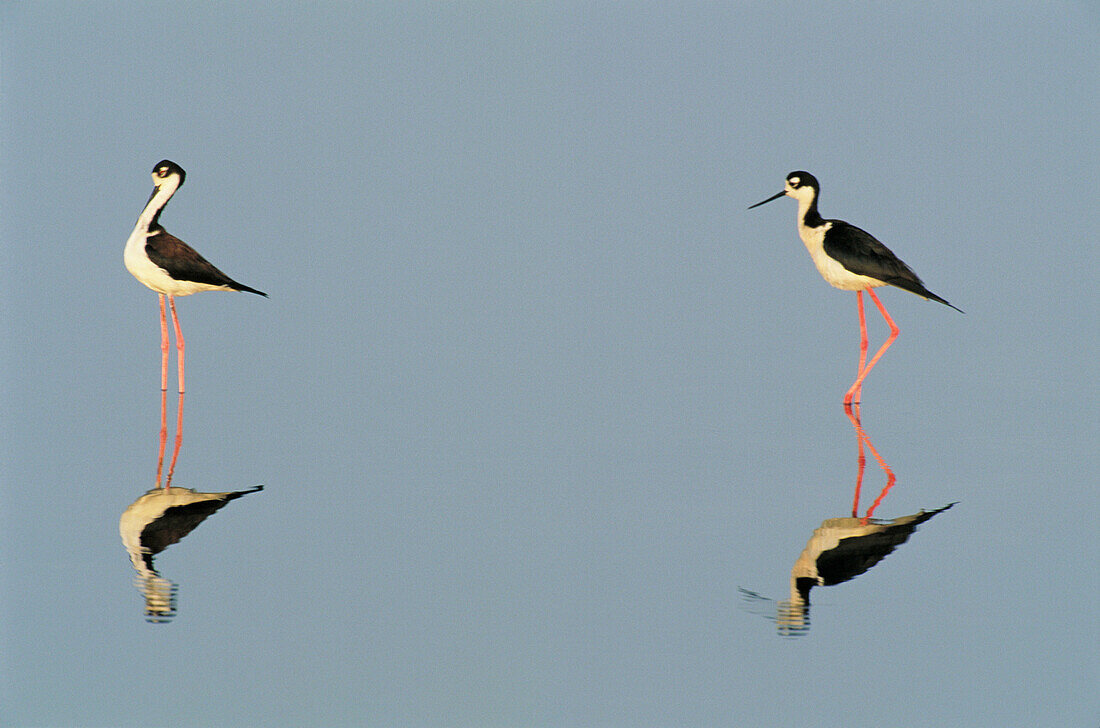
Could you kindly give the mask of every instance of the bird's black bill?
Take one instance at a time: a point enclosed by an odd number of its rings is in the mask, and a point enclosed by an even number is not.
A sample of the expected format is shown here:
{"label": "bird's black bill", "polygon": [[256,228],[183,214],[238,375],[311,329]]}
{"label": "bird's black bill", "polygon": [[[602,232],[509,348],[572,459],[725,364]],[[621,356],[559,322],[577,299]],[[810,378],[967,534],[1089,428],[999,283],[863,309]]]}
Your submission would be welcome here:
{"label": "bird's black bill", "polygon": [[752,209],[760,206],[785,195],[786,191],[784,190],[762,201],[751,206],[746,209]]}

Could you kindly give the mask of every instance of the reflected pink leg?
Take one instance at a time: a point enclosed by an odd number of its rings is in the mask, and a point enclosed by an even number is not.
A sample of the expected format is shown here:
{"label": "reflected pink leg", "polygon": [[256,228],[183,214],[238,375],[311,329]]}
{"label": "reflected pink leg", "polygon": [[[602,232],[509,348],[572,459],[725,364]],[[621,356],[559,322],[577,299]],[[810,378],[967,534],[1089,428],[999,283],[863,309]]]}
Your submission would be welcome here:
{"label": "reflected pink leg", "polygon": [[858,444],[858,449],[856,493],[853,505],[853,517],[858,517],[858,506],[865,465],[864,447],[870,452],[887,477],[885,486],[870,507],[861,522],[866,524],[885,497],[896,483],[896,476],[872,443],[861,422],[861,414],[858,406],[852,407],[846,405],[845,410],[856,432]]}
{"label": "reflected pink leg", "polygon": [[165,488],[170,487],[173,477],[182,442],[182,431],[184,394],[181,390],[179,394],[177,411],[176,432],[173,452],[165,483]]}
{"label": "reflected pink leg", "polygon": [[862,521],[865,525],[872,516],[874,512],[896,482],[896,477],[894,473],[870,442],[869,438],[864,434],[866,444],[876,461],[883,470],[887,477],[887,481],[883,489],[867,511],[866,515],[863,517]]}
{"label": "reflected pink leg", "polygon": [[852,508],[852,518],[857,517],[862,485],[865,469],[866,459],[864,449],[864,439],[865,435],[860,420],[859,406],[845,405],[845,411],[855,430],[857,441],[857,472],[855,489]]}
{"label": "reflected pink leg", "polygon": [[169,343],[166,311],[165,304],[165,294],[159,294],[160,315],[161,337],[162,366],[161,377],[161,391],[167,391],[167,371],[169,351]]}
{"label": "reflected pink leg", "polygon": [[162,388],[161,395],[160,425],[158,455],[158,461],[155,487],[159,488],[161,484],[161,479],[163,471],[163,465],[166,445],[167,431],[166,405],[167,397],[166,389]]}
{"label": "reflected pink leg", "polygon": [[179,325],[173,296],[168,296],[168,301],[171,311],[176,339],[178,366],[178,377],[179,393],[185,393],[185,388],[184,372],[185,368],[185,342]]}

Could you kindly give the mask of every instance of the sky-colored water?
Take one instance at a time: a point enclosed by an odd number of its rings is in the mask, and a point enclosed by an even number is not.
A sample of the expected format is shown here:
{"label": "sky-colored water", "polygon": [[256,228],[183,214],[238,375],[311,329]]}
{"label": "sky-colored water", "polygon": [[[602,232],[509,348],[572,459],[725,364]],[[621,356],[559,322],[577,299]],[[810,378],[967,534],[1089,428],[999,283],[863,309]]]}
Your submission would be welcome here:
{"label": "sky-colored water", "polygon": [[[516,726],[939,725],[994,727],[1097,724],[1097,333],[1095,190],[1100,89],[1100,12],[1090,3],[594,3],[194,4],[6,3],[0,11],[3,376],[0,721],[9,726],[268,725]],[[891,288],[880,293],[902,333],[864,386],[863,426],[898,479],[874,515],[889,519],[954,503],[864,576],[813,592],[812,628],[798,639],[779,636],[771,601],[788,599],[790,569],[818,526],[851,513],[857,442],[840,400],[855,374],[858,334],[854,297],[822,282],[795,233],[795,203],[787,198],[748,212],[800,168],[822,183],[821,212],[871,230],[966,315]],[[151,188],[149,170],[168,157],[189,173],[160,221],[230,275],[271,295],[201,294],[177,302],[188,348],[188,394],[175,485],[200,491],[265,490],[232,502],[155,560],[158,571],[178,586],[178,612],[170,624],[148,624],[117,527],[122,511],[155,484],[159,406],[157,299],[122,267],[122,247]],[[884,484],[873,459],[866,470],[863,509]],[[886,332],[870,308],[872,346]]]}

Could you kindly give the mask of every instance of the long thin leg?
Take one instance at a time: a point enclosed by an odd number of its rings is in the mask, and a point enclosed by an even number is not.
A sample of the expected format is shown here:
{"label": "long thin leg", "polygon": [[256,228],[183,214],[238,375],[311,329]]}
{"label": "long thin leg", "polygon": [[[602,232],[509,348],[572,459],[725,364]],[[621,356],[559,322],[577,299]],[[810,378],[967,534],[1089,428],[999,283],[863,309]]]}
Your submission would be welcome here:
{"label": "long thin leg", "polygon": [[161,376],[161,391],[167,391],[167,371],[169,352],[169,343],[167,321],[164,294],[159,294],[161,338],[162,367]]}
{"label": "long thin leg", "polygon": [[178,368],[178,377],[179,393],[185,393],[185,341],[182,335],[177,316],[174,300],[174,296],[168,296],[168,301],[170,308],[175,332],[177,352]]}
{"label": "long thin leg", "polygon": [[174,471],[182,443],[182,433],[184,393],[180,391],[178,401],[176,427],[176,432],[173,452],[166,478],[165,484],[165,488],[171,487]]}
{"label": "long thin leg", "polygon": [[861,395],[861,376],[865,365],[868,346],[868,340],[862,291],[857,291],[857,307],[860,330],[860,350],[859,363],[857,369],[857,379],[846,393],[844,403],[846,407],[850,406],[854,403],[859,404]]}
{"label": "long thin leg", "polygon": [[845,402],[850,403],[853,394],[860,392],[863,381],[886,351],[898,337],[900,331],[873,290],[868,287],[867,291],[879,310],[890,329],[890,335],[873,357],[861,371],[856,381],[846,395]]}

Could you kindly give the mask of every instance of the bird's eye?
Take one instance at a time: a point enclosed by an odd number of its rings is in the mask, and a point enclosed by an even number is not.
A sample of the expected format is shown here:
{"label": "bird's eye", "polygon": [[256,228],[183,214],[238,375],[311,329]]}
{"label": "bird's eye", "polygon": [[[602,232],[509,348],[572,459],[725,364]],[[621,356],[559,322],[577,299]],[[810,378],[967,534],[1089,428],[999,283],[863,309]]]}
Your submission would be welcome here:
{"label": "bird's eye", "polygon": [[791,186],[796,188],[800,185],[801,181],[799,177],[792,177],[787,180]]}

